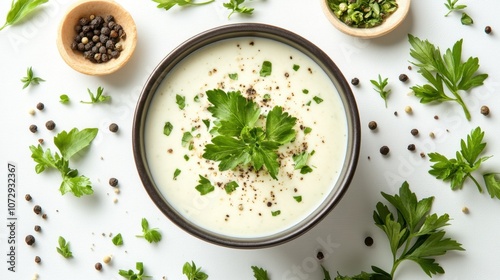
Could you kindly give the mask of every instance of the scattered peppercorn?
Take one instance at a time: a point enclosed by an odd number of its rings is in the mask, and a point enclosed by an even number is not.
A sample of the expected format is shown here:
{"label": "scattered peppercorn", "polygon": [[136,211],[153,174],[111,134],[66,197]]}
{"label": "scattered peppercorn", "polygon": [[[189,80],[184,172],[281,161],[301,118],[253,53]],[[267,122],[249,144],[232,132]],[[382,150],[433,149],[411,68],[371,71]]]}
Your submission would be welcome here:
{"label": "scattered peppercorn", "polygon": [[116,187],[118,184],[118,179],[117,179],[113,177],[109,179],[109,185],[113,187]]}
{"label": "scattered peppercorn", "polygon": [[34,228],[34,229],[36,232],[40,232],[41,231],[41,227],[39,225],[35,225]]}
{"label": "scattered peppercorn", "polygon": [[118,131],[119,127],[116,123],[111,123],[109,126],[109,130],[114,133]]}
{"label": "scattered peppercorn", "polygon": [[47,121],[45,125],[48,130],[53,130],[56,126],[54,121],[50,120],[48,121]]}
{"label": "scattered peppercorn", "polygon": [[29,114],[31,115],[35,115],[35,113],[36,113],[34,109],[30,108],[28,111]]}
{"label": "scattered peppercorn", "polygon": [[412,70],[412,66],[410,65],[409,64],[407,68],[409,69],[407,70]]}
{"label": "scattered peppercorn", "polygon": [[425,158],[426,156],[424,152],[421,152],[420,154],[421,158]]}
{"label": "scattered peppercorn", "polygon": [[108,255],[103,258],[103,262],[107,264],[111,262],[111,256]]}
{"label": "scattered peppercorn", "polygon": [[405,112],[409,114],[410,114],[414,111],[412,111],[412,107],[410,106],[406,106],[405,108]]}
{"label": "scattered peppercorn", "polygon": [[380,153],[383,155],[387,155],[388,154],[390,150],[388,146],[382,146],[380,149]]}
{"label": "scattered peppercorn", "polygon": [[38,139],[38,143],[41,144],[45,143],[44,142],[44,140],[45,139],[42,138]]}
{"label": "scattered peppercorn", "polygon": [[99,262],[97,262],[94,267],[95,267],[96,270],[100,271],[102,268],[102,264]]}
{"label": "scattered peppercorn", "polygon": [[372,246],[374,242],[373,238],[369,236],[365,238],[364,242],[366,246]]}
{"label": "scattered peppercorn", "polygon": [[34,258],[35,263],[40,263],[41,262],[41,258],[39,256],[35,256],[35,260]]}
{"label": "scattered peppercorn", "polygon": [[44,104],[40,102],[36,105],[36,108],[39,110],[43,110],[44,108]]}
{"label": "scattered peppercorn", "polygon": [[414,144],[409,144],[407,148],[409,151],[415,151],[416,148]]}
{"label": "scattered peppercorn", "polygon": [[430,138],[434,138],[433,139],[435,138],[435,134],[432,132],[429,133]]}
{"label": "scattered peppercorn", "polygon": [[486,34],[490,34],[492,31],[492,30],[491,26],[486,26],[484,30]]}
{"label": "scattered peppercorn", "polygon": [[398,116],[398,112],[396,111],[394,111],[394,116]]}
{"label": "scattered peppercorn", "polygon": [[29,129],[32,133],[36,133],[38,129],[36,125],[32,124],[33,125],[30,125]]}
{"label": "scattered peppercorn", "polygon": [[42,216],[43,219],[46,219],[47,218],[47,214],[44,213]]}
{"label": "scattered peppercorn", "polygon": [[415,129],[415,128],[411,130],[411,133],[413,136],[417,136],[419,133],[418,129]]}
{"label": "scattered peppercorn", "polygon": [[322,251],[318,251],[316,256],[318,260],[320,260],[324,259],[324,255]]}
{"label": "scattered peppercorn", "polygon": [[485,116],[489,115],[490,111],[489,107],[487,106],[482,106],[480,110],[481,114],[485,115]]}
{"label": "scattered peppercorn", "polygon": [[41,206],[37,205],[35,205],[33,209],[34,213],[38,215],[39,214],[43,211],[42,210]]}
{"label": "scattered peppercorn", "polygon": [[406,74],[400,74],[399,76],[399,80],[403,82],[404,82],[408,81],[409,78],[408,77]]}
{"label": "scattered peppercorn", "polygon": [[31,195],[30,194],[26,194],[25,196],[25,200],[27,201],[31,201],[32,199]]}
{"label": "scattered peppercorn", "polygon": [[463,206],[465,207],[462,208],[462,212],[465,214],[468,214],[469,212],[469,211],[468,207]]}
{"label": "scattered peppercorn", "polygon": [[35,243],[35,239],[34,236],[30,235],[27,235],[25,238],[25,243],[26,241],[27,245],[31,246]]}
{"label": "scattered peppercorn", "polygon": [[434,117],[435,120],[438,120],[439,118],[438,114],[437,116],[436,114]]}
{"label": "scattered peppercorn", "polygon": [[354,78],[351,80],[351,84],[356,86],[359,85],[359,79],[358,78]]}
{"label": "scattered peppercorn", "polygon": [[368,125],[369,129],[371,130],[375,130],[377,127],[377,122],[373,121],[370,121]]}

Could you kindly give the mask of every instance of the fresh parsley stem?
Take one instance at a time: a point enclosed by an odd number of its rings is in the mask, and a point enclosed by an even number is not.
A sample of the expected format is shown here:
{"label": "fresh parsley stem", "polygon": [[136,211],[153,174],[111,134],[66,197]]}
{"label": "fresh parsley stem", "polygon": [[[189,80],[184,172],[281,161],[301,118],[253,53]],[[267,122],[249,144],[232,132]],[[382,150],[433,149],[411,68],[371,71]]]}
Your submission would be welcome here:
{"label": "fresh parsley stem", "polygon": [[192,5],[203,5],[211,3],[215,1],[216,0],[208,0],[210,1],[202,2],[198,2],[200,3],[194,2],[189,3]]}
{"label": "fresh parsley stem", "polygon": [[467,120],[469,121],[471,120],[471,116],[469,111],[466,105],[460,95],[456,91],[452,90],[452,94],[454,95],[456,99],[455,99],[461,106],[462,107],[465,114]]}
{"label": "fresh parsley stem", "polygon": [[478,189],[481,194],[483,191],[482,187],[480,185],[476,179],[469,173],[468,172],[467,176],[472,179],[473,183],[474,182]]}

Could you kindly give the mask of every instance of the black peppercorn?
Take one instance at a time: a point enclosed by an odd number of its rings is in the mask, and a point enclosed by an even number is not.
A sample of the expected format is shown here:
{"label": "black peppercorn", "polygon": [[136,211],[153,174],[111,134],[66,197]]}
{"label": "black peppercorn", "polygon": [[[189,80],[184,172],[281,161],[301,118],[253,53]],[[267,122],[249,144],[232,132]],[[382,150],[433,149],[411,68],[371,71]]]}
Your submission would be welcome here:
{"label": "black peppercorn", "polygon": [[40,102],[36,105],[36,108],[39,110],[43,110],[44,108],[44,104]]}
{"label": "black peppercorn", "polygon": [[373,238],[369,236],[365,238],[364,242],[366,246],[372,246],[374,242]]}
{"label": "black peppercorn", "polygon": [[486,26],[484,30],[486,34],[490,34],[492,31],[492,30],[491,26]]}
{"label": "black peppercorn", "polygon": [[109,185],[113,187],[116,187],[118,184],[118,179],[114,178],[110,178],[109,181]]}
{"label": "black peppercorn", "polygon": [[39,225],[35,225],[34,228],[34,229],[36,232],[40,232],[41,231],[41,227]]}
{"label": "black peppercorn", "polygon": [[351,84],[357,86],[359,83],[359,79],[358,78],[354,78],[351,80]]}
{"label": "black peppercorn", "polygon": [[31,201],[32,199],[31,195],[30,194],[26,194],[25,196],[25,200],[27,201]]}
{"label": "black peppercorn", "polygon": [[41,258],[39,256],[35,256],[35,260],[34,258],[35,263],[40,263],[41,262]]}
{"label": "black peppercorn", "polygon": [[407,148],[409,151],[414,151],[416,148],[414,144],[409,144]]}
{"label": "black peppercorn", "polygon": [[415,128],[411,130],[411,133],[413,136],[417,136],[419,133],[418,129],[415,129]]}
{"label": "black peppercorn", "polygon": [[400,74],[399,76],[399,80],[403,82],[404,82],[408,81],[409,78],[408,77],[406,74]]}
{"label": "black peppercorn", "polygon": [[25,238],[25,242],[28,243],[26,244],[31,246],[35,243],[35,239],[34,236],[30,235],[28,235]]}
{"label": "black peppercorn", "polygon": [[489,107],[487,106],[482,106],[480,109],[481,114],[485,115],[485,116],[489,115],[490,111]]}
{"label": "black peppercorn", "polygon": [[324,255],[322,251],[318,251],[316,256],[318,260],[323,260],[324,259]]}
{"label": "black peppercorn", "polygon": [[112,132],[117,132],[119,128],[119,126],[115,123],[111,123],[109,126],[109,130]]}
{"label": "black peppercorn", "polygon": [[55,121],[50,120],[48,121],[47,121],[45,125],[48,130],[53,130],[56,126],[54,122]]}
{"label": "black peppercorn", "polygon": [[96,270],[100,271],[102,268],[102,264],[99,262],[97,262],[94,267],[95,267]]}
{"label": "black peppercorn", "polygon": [[377,123],[374,121],[370,121],[368,125],[369,129],[371,130],[375,130],[377,127]]}
{"label": "black peppercorn", "polygon": [[382,146],[380,149],[380,153],[383,155],[387,155],[388,154],[390,150],[388,146]]}
{"label": "black peppercorn", "polygon": [[37,205],[35,205],[33,209],[34,213],[38,215],[39,214],[43,211],[42,210],[41,206]]}
{"label": "black peppercorn", "polygon": [[36,133],[37,131],[37,126],[33,124],[34,125],[30,125],[29,129],[32,133]]}

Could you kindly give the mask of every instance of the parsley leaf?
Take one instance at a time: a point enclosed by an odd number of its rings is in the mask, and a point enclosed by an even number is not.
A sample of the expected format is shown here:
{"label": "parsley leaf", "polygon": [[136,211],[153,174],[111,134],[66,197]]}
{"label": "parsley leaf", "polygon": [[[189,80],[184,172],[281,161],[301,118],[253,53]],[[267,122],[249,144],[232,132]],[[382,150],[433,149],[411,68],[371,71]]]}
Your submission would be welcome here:
{"label": "parsley leaf", "polygon": [[166,10],[168,10],[174,6],[176,5],[181,6],[198,6],[208,4],[213,2],[216,0],[210,0],[203,2],[195,2],[192,0],[154,0],[152,1],[158,3],[157,8],[162,8]]}
{"label": "parsley leaf", "polygon": [[199,174],[200,181],[199,179],[199,184],[195,187],[197,191],[199,191],[201,195],[205,195],[213,191],[214,191],[215,188],[207,178],[200,175]]}
{"label": "parsley leaf", "polygon": [[73,255],[70,249],[69,244],[62,236],[59,236],[58,241],[58,247],[56,247],[57,252],[65,258],[69,258],[73,257]]}
{"label": "parsley leaf", "polygon": [[226,193],[230,194],[231,193],[236,190],[239,186],[237,182],[233,181],[232,181],[228,183],[227,183],[224,188],[225,188]]}
{"label": "parsley leaf", "polygon": [[228,75],[231,80],[238,80],[238,73],[229,73]]}
{"label": "parsley leaf", "polygon": [[174,180],[176,180],[179,175],[181,174],[181,170],[177,168],[176,168],[174,172],[173,179]]}
{"label": "parsley leaf", "polygon": [[60,95],[60,97],[59,102],[63,104],[66,104],[70,102],[70,99],[68,95],[64,94]]}
{"label": "parsley leaf", "polygon": [[39,77],[34,76],[34,74],[31,66],[28,68],[27,69],[27,75],[21,79],[21,83],[22,81],[24,83],[23,88],[24,89],[28,87],[30,85],[37,85],[41,82],[45,81],[45,80]]}
{"label": "parsley leaf", "polygon": [[[420,68],[418,71],[429,83],[422,86],[417,85],[410,88],[420,100],[421,103],[453,101],[457,102],[462,108],[467,119],[471,119],[470,113],[459,93],[461,91],[467,91],[471,89],[482,85],[488,74],[475,74],[479,68],[479,59],[476,57],[471,57],[462,63],[462,47],[463,39],[457,41],[451,49],[447,49],[442,56],[440,50],[428,41],[424,41],[416,37],[409,34],[409,41],[411,45],[410,54],[416,61],[411,63]],[[443,83],[451,93],[451,97],[445,93]]]}
{"label": "parsley leaf", "polygon": [[471,25],[473,24],[473,20],[468,14],[464,12],[465,13],[462,13],[461,19],[461,23],[464,25]]}
{"label": "parsley leaf", "polygon": [[95,95],[94,94],[91,90],[87,88],[88,93],[91,99],[90,101],[80,101],[81,103],[86,104],[92,104],[103,103],[107,102],[111,100],[111,96],[104,95],[103,93],[104,89],[102,87],[98,87],[97,91]]}
{"label": "parsley leaf", "polygon": [[223,3],[223,7],[227,8],[227,9],[231,10],[230,15],[229,13],[228,18],[230,18],[233,13],[246,14],[250,15],[253,14],[254,8],[250,8],[245,6],[240,5],[242,4],[246,1],[244,0],[230,0],[229,2],[225,3]]}
{"label": "parsley leaf", "polygon": [[251,270],[252,269],[254,274],[255,280],[269,280],[268,274],[267,270],[265,270],[259,267],[255,266],[251,266]]}
{"label": "parsley leaf", "polygon": [[491,197],[492,198],[496,197],[496,198],[500,199],[500,182],[497,178],[498,173],[488,173],[483,175],[483,179],[484,179],[487,190]]}
{"label": "parsley leaf", "polygon": [[11,4],[11,8],[7,14],[6,21],[4,25],[0,27],[0,31],[6,27],[6,26],[13,25],[19,22],[23,19],[30,13],[36,9],[39,6],[49,1],[47,0],[19,0],[15,1],[13,0]]}
{"label": "parsley leaf", "polygon": [[123,239],[121,233],[119,233],[112,238],[112,243],[117,246],[123,245]]}
{"label": "parsley leaf", "polygon": [[261,67],[261,69],[259,73],[261,77],[263,77],[270,76],[272,72],[272,63],[269,61],[264,61]]}
{"label": "parsley leaf", "polygon": [[277,211],[271,211],[272,216],[277,216],[281,214],[281,211],[279,210],[275,210]]}
{"label": "parsley leaf", "polygon": [[204,280],[208,279],[208,275],[205,272],[201,271],[201,267],[197,268],[195,263],[192,260],[191,263],[187,262],[183,265],[183,267],[182,271],[185,276],[186,274],[187,279],[190,280]]}
{"label": "parsley leaf", "polygon": [[128,270],[124,270],[120,269],[118,273],[121,276],[127,279],[132,280],[141,280],[147,278],[151,278],[151,276],[144,275],[144,270],[143,263],[141,262],[136,262],[136,267],[137,273],[130,269]]}
{"label": "parsley leaf", "polygon": [[370,81],[374,86],[375,91],[378,92],[384,101],[385,102],[385,106],[387,109],[387,98],[391,91],[390,89],[386,90],[386,86],[388,85],[388,78],[382,79],[380,75],[378,75],[378,81],[376,80],[370,80]]}
{"label": "parsley leaf", "polygon": [[150,243],[156,243],[160,241],[161,241],[162,237],[161,233],[159,232],[157,228],[155,228],[151,229],[148,222],[146,218],[142,218],[141,224],[143,233],[142,235],[136,235],[137,237],[141,237],[145,239]]}
{"label": "parsley leaf", "polygon": [[462,139],[460,144],[461,150],[456,152],[456,158],[449,159],[445,156],[438,153],[428,153],[430,161],[434,163],[429,171],[430,174],[444,181],[450,181],[452,190],[461,189],[466,179],[469,178],[474,182],[480,192],[482,192],[482,188],[476,179],[471,174],[478,169],[483,162],[490,158],[489,156],[479,157],[487,145],[483,141],[484,133],[479,126],[477,127],[467,136],[466,141]]}
{"label": "parsley leaf", "polygon": [[178,94],[176,96],[176,103],[181,110],[185,108],[186,104],[185,103],[185,97]]}
{"label": "parsley leaf", "polygon": [[93,192],[90,180],[86,177],[82,175],[78,176],[78,170],[69,168],[69,161],[72,156],[78,153],[90,145],[90,144],[96,136],[98,132],[98,128],[89,128],[81,130],[81,131],[74,127],[70,132],[63,131],[54,137],[54,144],[59,149],[59,153],[52,153],[48,147],[45,151],[41,145],[35,146],[33,145],[29,147],[32,153],[31,156],[36,163],[35,170],[37,174],[38,174],[44,171],[48,168],[53,168],[59,170],[62,178],[62,182],[59,189],[62,195],[68,192],[72,193],[77,197],[84,195],[91,195]]}
{"label": "parsley leaf", "polygon": [[163,130],[163,134],[167,136],[169,136],[171,133],[173,129],[173,125],[169,122],[166,122],[164,125]]}
{"label": "parsley leaf", "polygon": [[451,12],[465,9],[467,6],[468,5],[457,4],[458,0],[446,0],[448,1],[444,4],[448,9],[448,13],[444,15],[447,16],[451,13]]}
{"label": "parsley leaf", "polygon": [[336,280],[375,279],[392,280],[397,269],[401,263],[408,260],[416,262],[428,276],[444,273],[444,269],[436,262],[435,257],[443,255],[452,250],[464,251],[461,244],[445,235],[444,227],[449,225],[450,218],[448,214],[444,214],[440,216],[436,214],[430,214],[430,212],[434,197],[430,197],[418,200],[416,195],[411,191],[407,182],[404,182],[399,190],[399,194],[391,195],[382,192],[382,196],[395,208],[395,212],[390,211],[388,206],[379,201],[372,216],[375,223],[386,235],[389,240],[389,244],[393,259],[393,263],[392,268],[389,273],[375,266],[372,266],[373,273],[369,273],[363,272],[356,276],[351,277],[339,276],[335,278]]}

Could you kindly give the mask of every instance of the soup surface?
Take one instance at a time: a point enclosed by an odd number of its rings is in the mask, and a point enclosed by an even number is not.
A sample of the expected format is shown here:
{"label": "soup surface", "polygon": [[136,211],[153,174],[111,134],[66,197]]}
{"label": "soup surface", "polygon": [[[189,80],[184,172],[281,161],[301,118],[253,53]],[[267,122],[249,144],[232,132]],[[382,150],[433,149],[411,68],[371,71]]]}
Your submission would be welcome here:
{"label": "soup surface", "polygon": [[[221,234],[240,237],[259,237],[279,232],[301,221],[316,208],[332,190],[337,180],[345,158],[347,142],[347,127],[346,114],[336,88],[321,68],[309,57],[296,49],[268,38],[242,37],[219,41],[194,52],[180,62],[165,78],[155,93],[148,112],[145,129],[145,144],[147,161],[155,182],[168,202],[182,215],[199,226]],[[260,123],[265,123],[265,117],[274,106],[281,106],[283,111],[298,119],[294,127],[296,134],[294,141],[278,147],[279,172],[274,180],[265,167],[255,170],[248,165],[237,167],[231,170],[219,171],[219,162],[204,158],[205,146],[210,144],[215,134],[216,120],[207,109],[212,106],[207,97],[207,91],[219,89],[225,92],[238,91],[247,99],[259,104],[261,114]],[[214,187],[213,191],[203,194],[197,189],[201,185]],[[261,70],[269,66],[267,75],[261,75]],[[233,191],[226,190],[229,184]]]}

